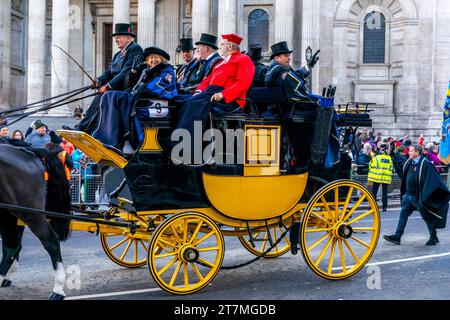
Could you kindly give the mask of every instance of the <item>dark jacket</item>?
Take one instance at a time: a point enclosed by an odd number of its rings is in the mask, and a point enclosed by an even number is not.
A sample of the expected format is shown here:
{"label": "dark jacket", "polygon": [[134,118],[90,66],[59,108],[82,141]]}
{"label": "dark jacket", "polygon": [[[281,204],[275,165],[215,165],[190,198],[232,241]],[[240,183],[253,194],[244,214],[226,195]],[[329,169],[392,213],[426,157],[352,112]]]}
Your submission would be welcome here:
{"label": "dark jacket", "polygon": [[295,71],[292,68],[281,65],[274,60],[272,60],[271,64],[265,78],[265,85],[268,87],[283,87],[286,97],[289,102],[311,101],[311,99],[306,91],[305,86],[306,82],[304,78],[305,75],[302,69]]}
{"label": "dark jacket", "polygon": [[253,86],[256,87],[265,87],[265,78],[268,71],[268,67],[265,65],[259,62],[255,63],[254,62],[255,68],[255,73],[253,81]]}
{"label": "dark jacket", "polygon": [[204,59],[204,60],[197,59],[193,66],[186,72],[184,78],[179,85],[179,89],[180,93],[187,93],[191,94],[195,92],[195,91],[199,85],[204,79],[210,75],[213,69],[216,65],[224,59],[216,51],[208,60]]}
{"label": "dark jacket", "polygon": [[127,89],[125,86],[125,79],[131,69],[133,65],[133,62],[136,56],[143,53],[143,49],[137,43],[131,42],[125,50],[124,56],[121,55],[121,51],[117,52],[114,56],[112,62],[110,66],[102,75],[97,78],[100,82],[102,86],[108,83],[112,90],[119,90],[119,91]]}
{"label": "dark jacket", "polygon": [[[448,188],[432,163],[427,160],[423,157],[421,157],[418,164],[419,171],[417,185],[418,185],[416,198],[418,199],[421,215],[424,220],[432,224],[437,228],[445,228],[449,206],[450,196],[450,192]],[[408,159],[404,165],[401,174],[402,178],[400,191],[402,196],[406,193],[406,181],[407,173],[411,166],[412,160]]]}
{"label": "dark jacket", "polygon": [[357,169],[357,173],[360,175],[367,175],[369,171],[369,164],[371,160],[372,159],[370,155],[364,154],[366,153],[361,152],[356,162],[358,166]]}

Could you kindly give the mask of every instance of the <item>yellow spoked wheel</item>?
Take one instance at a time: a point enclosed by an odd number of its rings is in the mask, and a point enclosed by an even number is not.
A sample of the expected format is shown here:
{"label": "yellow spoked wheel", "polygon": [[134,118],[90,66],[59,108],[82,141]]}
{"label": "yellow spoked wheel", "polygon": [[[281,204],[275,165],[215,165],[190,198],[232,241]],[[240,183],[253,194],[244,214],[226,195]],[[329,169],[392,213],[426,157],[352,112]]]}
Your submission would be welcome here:
{"label": "yellow spoked wheel", "polygon": [[[160,224],[151,238],[148,254],[148,267],[153,278],[162,289],[170,293],[181,295],[190,294],[199,291],[210,283],[217,274],[222,264],[224,253],[224,241],[223,236],[219,228],[213,220],[203,214],[191,212],[177,214]],[[161,248],[159,252],[155,248]]]}
{"label": "yellow spoked wheel", "polygon": [[125,235],[114,233],[101,233],[100,236],[102,246],[107,256],[115,263],[123,267],[132,268],[138,268],[143,266],[146,264],[147,260],[148,243],[144,240],[135,238],[131,235]]}
{"label": "yellow spoked wheel", "polygon": [[368,262],[376,247],[380,229],[380,219],[378,207],[371,193],[361,184],[348,180],[339,180],[325,186],[318,190],[310,200],[303,213],[300,240],[302,253],[307,263],[315,273],[324,278],[331,280],[338,280],[345,279],[357,273]]}
{"label": "yellow spoked wheel", "polygon": [[[274,245],[280,238],[280,237],[285,231],[281,226],[277,225],[269,227],[269,231],[265,230],[254,232],[252,235],[254,240],[255,247],[253,247],[249,239],[249,236],[238,236],[239,240],[244,247],[246,249],[251,253],[257,256],[260,256],[271,246],[269,238],[269,232],[272,239]],[[289,239],[289,232],[283,238],[273,249],[264,256],[264,258],[275,258],[283,255],[289,251],[291,246]]]}

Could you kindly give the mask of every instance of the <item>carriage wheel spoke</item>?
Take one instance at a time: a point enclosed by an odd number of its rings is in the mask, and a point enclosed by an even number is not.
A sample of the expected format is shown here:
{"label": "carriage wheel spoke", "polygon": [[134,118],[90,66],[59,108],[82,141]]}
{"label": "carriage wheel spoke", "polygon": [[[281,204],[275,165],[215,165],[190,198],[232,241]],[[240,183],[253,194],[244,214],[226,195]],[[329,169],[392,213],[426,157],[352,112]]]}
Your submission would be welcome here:
{"label": "carriage wheel spoke", "polygon": [[[287,245],[291,245],[289,240],[286,234],[284,237],[284,238],[287,244]],[[280,229],[281,234],[283,234],[283,231],[280,226],[279,230]]]}
{"label": "carriage wheel spoke", "polygon": [[[273,239],[274,243],[277,243],[277,232],[275,227],[273,230],[274,231],[274,235]],[[278,246],[278,244],[276,244],[275,247],[275,251],[277,252],[279,251]]]}
{"label": "carriage wheel spoke", "polygon": [[127,245],[127,247],[126,247],[124,252],[122,254],[120,258],[120,260],[124,260],[125,257],[128,252],[133,240],[131,238]]}
{"label": "carriage wheel spoke", "polygon": [[351,236],[351,238],[360,244],[364,246],[369,249],[370,249],[370,245],[363,241],[358,238],[357,238],[353,236]]}
{"label": "carriage wheel spoke", "polygon": [[265,233],[264,240],[262,245],[261,252],[265,252],[266,244],[267,246],[268,235],[269,234]]}
{"label": "carriage wheel spoke", "polygon": [[199,240],[199,241],[195,243],[196,247],[198,245],[210,237],[215,234],[214,230],[212,231]]}
{"label": "carriage wheel spoke", "polygon": [[340,221],[342,221],[345,219],[341,219],[343,218],[345,214],[351,199],[351,196],[353,192],[354,187],[353,186],[349,188],[349,191],[346,198],[344,206],[342,212],[342,214]]}
{"label": "carriage wheel spoke", "polygon": [[185,262],[183,263],[184,271],[184,282],[185,288],[188,288],[189,286],[189,279],[188,270],[188,266],[187,262]]}
{"label": "carriage wheel spoke", "polygon": [[311,213],[311,216],[313,216],[323,221],[327,224],[329,224],[329,221],[325,220],[326,219],[320,216],[316,214],[318,213]]}
{"label": "carriage wheel spoke", "polygon": [[125,237],[125,238],[114,245],[112,246],[110,250],[112,251],[118,247],[119,246],[126,242],[126,241],[129,239]]}
{"label": "carriage wheel spoke", "polygon": [[348,225],[353,224],[353,223],[358,221],[363,218],[364,218],[373,213],[374,213],[374,209],[372,209],[368,211],[363,214],[362,214],[356,218],[348,222]]}
{"label": "carriage wheel spoke", "polygon": [[197,249],[198,252],[204,252],[217,250],[221,249],[217,246],[216,247],[212,247],[206,248]]}
{"label": "carriage wheel spoke", "polygon": [[339,218],[339,189],[337,188],[334,189],[335,201],[335,219],[338,220]]}
{"label": "carriage wheel spoke", "polygon": [[325,199],[323,195],[321,198],[321,200],[324,206],[328,216],[329,216],[331,211],[328,205],[328,203]]}
{"label": "carriage wheel spoke", "polygon": [[342,268],[343,268],[343,272],[346,273],[346,268],[345,257],[342,244],[342,240],[340,239],[338,239],[339,248],[341,260]]}
{"label": "carriage wheel spoke", "polygon": [[174,256],[178,254],[177,252],[170,252],[172,253],[159,254],[154,256],[155,259],[165,258],[167,257]]}
{"label": "carriage wheel spoke", "polygon": [[161,247],[165,250],[165,246],[172,247],[170,248],[176,249],[177,247],[177,246],[167,241],[162,239],[158,239],[158,242]]}
{"label": "carriage wheel spoke", "polygon": [[332,269],[334,258],[336,244],[336,240],[337,239],[333,238],[331,252],[328,268],[328,273],[330,274],[332,273]]}
{"label": "carriage wheel spoke", "polygon": [[212,263],[201,258],[198,258],[198,262],[199,261],[208,266],[212,268],[213,268],[215,267],[213,263],[212,265]]}
{"label": "carriage wheel spoke", "polygon": [[202,220],[199,220],[199,221],[196,228],[194,232],[191,236],[189,242],[189,244],[192,244],[194,240],[195,240],[198,233],[203,223]]}
{"label": "carriage wheel spoke", "polygon": [[177,257],[174,257],[171,261],[158,272],[159,277],[160,276],[175,263],[178,259]]}
{"label": "carriage wheel spoke", "polygon": [[134,262],[137,263],[138,261],[138,240],[135,240],[134,243],[135,248],[134,257]]}
{"label": "carriage wheel spoke", "polygon": [[191,265],[200,281],[203,281],[204,278],[197,267],[194,263],[191,263]]}
{"label": "carriage wheel spoke", "polygon": [[331,234],[327,234],[325,235],[308,248],[307,249],[308,252],[314,248],[326,239],[327,237],[331,237]]}
{"label": "carriage wheel spoke", "polygon": [[142,241],[144,240],[139,239],[140,244],[141,244],[145,251],[149,251],[148,250],[144,242]]}
{"label": "carriage wheel spoke", "polygon": [[365,199],[366,197],[366,195],[362,195],[360,199],[357,202],[345,216],[340,220],[342,221],[346,221],[353,213]]}
{"label": "carriage wheel spoke", "polygon": [[178,261],[177,265],[170,281],[169,286],[173,286],[174,283],[178,275],[182,262],[181,260],[179,261]]}
{"label": "carriage wheel spoke", "polygon": [[178,243],[182,244],[183,243],[176,230],[173,224],[170,225],[170,226],[173,233],[178,242]]}
{"label": "carriage wheel spoke", "polygon": [[357,263],[359,263],[360,260],[355,253],[354,250],[353,250],[345,239],[343,239],[345,245],[349,251],[352,255],[356,262]]}
{"label": "carriage wheel spoke", "polygon": [[315,266],[318,267],[318,266],[322,260],[325,254],[333,240],[333,237],[330,237],[330,238],[322,251],[319,257],[315,263]]}
{"label": "carriage wheel spoke", "polygon": [[304,231],[308,233],[317,232],[327,232],[333,230],[333,228],[318,228],[316,229],[309,229]]}
{"label": "carriage wheel spoke", "polygon": [[354,227],[353,230],[364,231],[374,231],[377,230],[373,227]]}

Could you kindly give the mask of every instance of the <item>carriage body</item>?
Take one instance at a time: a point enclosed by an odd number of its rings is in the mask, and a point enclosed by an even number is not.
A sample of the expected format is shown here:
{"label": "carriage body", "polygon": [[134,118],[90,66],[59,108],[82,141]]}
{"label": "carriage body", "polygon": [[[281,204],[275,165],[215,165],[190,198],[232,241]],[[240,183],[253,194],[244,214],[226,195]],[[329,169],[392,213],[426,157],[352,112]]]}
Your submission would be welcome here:
{"label": "carriage body", "polygon": [[[106,147],[86,133],[61,130],[60,134],[97,162],[123,170],[132,199],[126,200],[115,194],[118,204],[110,211],[111,219],[134,221],[140,225],[134,234],[122,228],[102,227],[102,244],[107,254],[114,262],[127,267],[138,267],[147,263],[154,280],[166,291],[176,294],[189,294],[199,291],[212,281],[222,265],[224,253],[224,236],[237,236],[245,248],[253,254],[270,258],[277,257],[291,250],[294,254],[300,248],[305,260],[314,272],[324,278],[332,280],[345,279],[357,273],[371,257],[378,239],[380,219],[376,201],[365,187],[349,180],[338,180],[350,175],[350,167],[341,168],[342,162],[325,169],[324,161],[317,163],[318,158],[325,159],[326,146],[322,145],[328,138],[330,123],[318,124],[320,102],[293,106],[272,92],[258,99],[258,94],[250,97],[248,113],[215,117],[211,122],[213,127],[226,135],[226,130],[240,131],[240,135],[233,135],[232,149],[216,150],[215,157],[199,166],[174,165],[164,154],[159,142],[161,138],[171,133],[173,124],[170,118],[151,118],[139,119],[145,136],[139,150],[128,158]],[[356,108],[362,116],[352,117],[348,106],[341,120],[341,127],[368,126],[368,113]],[[296,110],[287,116],[260,116],[274,106]],[[296,141],[297,152],[292,151],[291,134],[299,134],[301,138]],[[75,223],[73,228],[85,230],[93,227]],[[122,253],[113,252],[123,244],[126,248]],[[312,156],[316,156],[316,165],[310,166]],[[127,258],[130,248],[134,248],[131,258]],[[121,241],[112,243],[110,237]],[[291,237],[286,234],[290,229]],[[126,209],[127,203],[132,209]]]}

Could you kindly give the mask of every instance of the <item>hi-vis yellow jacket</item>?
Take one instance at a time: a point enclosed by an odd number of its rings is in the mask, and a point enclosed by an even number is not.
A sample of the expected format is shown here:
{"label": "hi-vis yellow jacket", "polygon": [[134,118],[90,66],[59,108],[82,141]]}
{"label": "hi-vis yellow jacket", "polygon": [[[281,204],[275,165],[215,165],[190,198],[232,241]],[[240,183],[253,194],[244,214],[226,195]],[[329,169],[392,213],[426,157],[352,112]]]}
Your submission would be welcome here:
{"label": "hi-vis yellow jacket", "polygon": [[369,164],[369,168],[368,181],[379,183],[388,184],[392,183],[393,164],[392,160],[390,156],[385,154],[381,154],[374,157]]}

